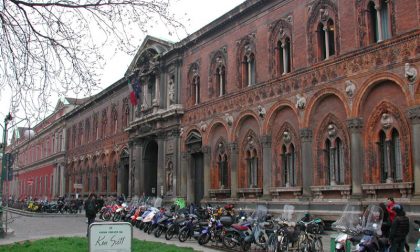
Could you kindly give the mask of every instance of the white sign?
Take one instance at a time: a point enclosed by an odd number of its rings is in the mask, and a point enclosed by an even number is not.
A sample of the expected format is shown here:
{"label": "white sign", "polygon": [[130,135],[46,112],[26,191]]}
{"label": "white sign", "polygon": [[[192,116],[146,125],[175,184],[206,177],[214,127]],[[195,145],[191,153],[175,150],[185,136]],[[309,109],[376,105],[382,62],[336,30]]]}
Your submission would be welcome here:
{"label": "white sign", "polygon": [[83,189],[83,184],[74,184],[74,189]]}
{"label": "white sign", "polygon": [[114,252],[131,252],[132,246],[132,226],[130,223],[124,222],[117,223],[113,222],[100,222],[96,223],[92,223],[89,227],[89,252],[101,252],[105,251]]}

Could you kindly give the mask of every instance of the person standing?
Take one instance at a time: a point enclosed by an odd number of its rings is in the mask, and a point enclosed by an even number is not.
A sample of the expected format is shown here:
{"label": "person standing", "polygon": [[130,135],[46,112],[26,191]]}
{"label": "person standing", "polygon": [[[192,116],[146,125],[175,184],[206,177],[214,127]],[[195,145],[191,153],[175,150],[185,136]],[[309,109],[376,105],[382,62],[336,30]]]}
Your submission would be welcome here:
{"label": "person standing", "polygon": [[97,211],[96,204],[96,195],[93,193],[91,193],[88,198],[85,202],[84,206],[85,210],[85,214],[88,219],[87,236],[89,235],[89,227],[95,220]]}
{"label": "person standing", "polygon": [[391,197],[390,196],[387,200],[387,203],[386,208],[388,212],[390,221],[392,223],[396,215],[395,210],[394,212],[393,208],[396,204],[393,198]]}
{"label": "person standing", "polygon": [[401,205],[397,204],[395,204],[392,210],[394,210],[396,214],[396,216],[393,221],[391,225],[389,237],[390,247],[390,252],[404,252],[404,249],[406,241],[406,237],[409,231],[409,220],[404,211]]}

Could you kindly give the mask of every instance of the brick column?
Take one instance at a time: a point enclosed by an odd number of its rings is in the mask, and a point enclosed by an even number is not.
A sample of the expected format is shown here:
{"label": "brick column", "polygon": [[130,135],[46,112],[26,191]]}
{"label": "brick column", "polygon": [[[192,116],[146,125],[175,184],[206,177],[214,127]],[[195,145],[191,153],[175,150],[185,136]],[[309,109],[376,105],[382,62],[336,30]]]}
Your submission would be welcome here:
{"label": "brick column", "polygon": [[231,176],[231,186],[230,184],[231,190],[231,198],[237,198],[238,180],[237,170],[238,162],[238,148],[236,143],[230,143],[229,146],[229,148],[231,152],[230,160]]}
{"label": "brick column", "polygon": [[188,174],[190,163],[190,153],[186,152],[182,152],[181,155],[181,165],[179,171],[180,178],[179,181],[179,195],[184,198],[187,199],[187,194],[190,190],[188,182],[190,180],[189,177],[189,172]]}
{"label": "brick column", "polygon": [[411,132],[412,152],[413,168],[414,182],[414,197],[420,199],[420,106],[416,106],[407,110],[407,117],[409,118],[411,126]]}
{"label": "brick column", "polygon": [[313,183],[313,172],[312,149],[312,129],[308,128],[305,128],[300,130],[300,135],[302,146],[301,154],[302,160],[302,196],[305,198],[309,198],[311,195],[311,191],[310,187]]}
{"label": "brick column", "polygon": [[165,136],[164,134],[160,134],[156,139],[157,140],[158,148],[157,172],[157,186],[156,191],[157,189],[156,195],[162,197],[165,195],[165,181],[166,175],[165,170],[164,149],[164,142]]}
{"label": "brick column", "polygon": [[269,198],[271,197],[270,192],[270,188],[272,185],[271,180],[272,182],[272,174],[271,170],[272,166],[272,153],[271,146],[272,140],[270,135],[266,135],[261,137],[261,141],[263,149],[262,153],[263,163],[263,197],[265,198]]}
{"label": "brick column", "polygon": [[364,151],[363,147],[362,136],[363,120],[360,118],[352,118],[347,120],[347,124],[350,135],[350,161],[351,175],[352,197],[356,197],[358,198],[362,196],[362,191],[361,187],[363,175],[362,173],[364,164],[363,163],[363,157]]}
{"label": "brick column", "polygon": [[202,147],[203,155],[203,164],[204,182],[204,196],[202,196],[206,199],[209,198],[210,180],[210,169],[211,151],[211,147],[209,146],[204,146]]}
{"label": "brick column", "polygon": [[132,153],[133,159],[130,165],[133,166],[129,168],[133,171],[134,171],[134,193],[135,195],[139,195],[141,196],[144,191],[144,183],[141,181],[144,177],[144,163],[142,159],[143,159],[143,142],[139,140],[138,140],[134,142]]}

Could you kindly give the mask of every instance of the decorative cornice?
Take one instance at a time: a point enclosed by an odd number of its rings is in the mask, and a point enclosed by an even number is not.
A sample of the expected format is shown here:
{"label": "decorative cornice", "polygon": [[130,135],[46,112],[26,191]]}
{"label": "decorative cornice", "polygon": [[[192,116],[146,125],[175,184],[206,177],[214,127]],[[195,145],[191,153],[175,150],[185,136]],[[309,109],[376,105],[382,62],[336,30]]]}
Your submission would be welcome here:
{"label": "decorative cornice", "polygon": [[411,122],[413,124],[420,124],[420,106],[416,106],[418,107],[413,107],[408,109],[406,113],[408,118]]}
{"label": "decorative cornice", "polygon": [[307,142],[312,141],[312,135],[313,137],[312,130],[313,129],[307,128],[302,128],[304,129],[300,129],[300,137],[302,141],[303,142]]}
{"label": "decorative cornice", "polygon": [[361,118],[352,118],[347,120],[347,125],[348,129],[359,129],[363,128],[363,119]]}
{"label": "decorative cornice", "polygon": [[271,147],[272,139],[271,135],[265,135],[260,137],[260,142],[261,142],[263,147],[266,148],[267,148]]}

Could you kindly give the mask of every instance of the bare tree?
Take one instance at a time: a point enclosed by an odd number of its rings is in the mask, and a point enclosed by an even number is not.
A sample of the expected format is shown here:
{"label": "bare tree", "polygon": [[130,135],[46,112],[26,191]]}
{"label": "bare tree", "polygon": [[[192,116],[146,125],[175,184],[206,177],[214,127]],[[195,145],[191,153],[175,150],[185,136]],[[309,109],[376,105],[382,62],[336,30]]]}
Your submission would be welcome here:
{"label": "bare tree", "polygon": [[130,54],[134,53],[139,44],[139,33],[147,33],[147,30],[159,23],[165,25],[170,33],[177,33],[180,29],[184,32],[184,26],[170,11],[170,0],[35,0],[20,1],[16,0],[0,0],[0,16],[1,24],[0,47],[1,52],[0,65],[0,90],[12,90],[12,107],[15,111],[20,107],[34,119],[39,119],[55,105],[49,103],[49,96],[66,94],[69,90],[82,96],[90,94],[97,87],[99,80],[98,71],[104,66],[103,48],[114,48]]}

